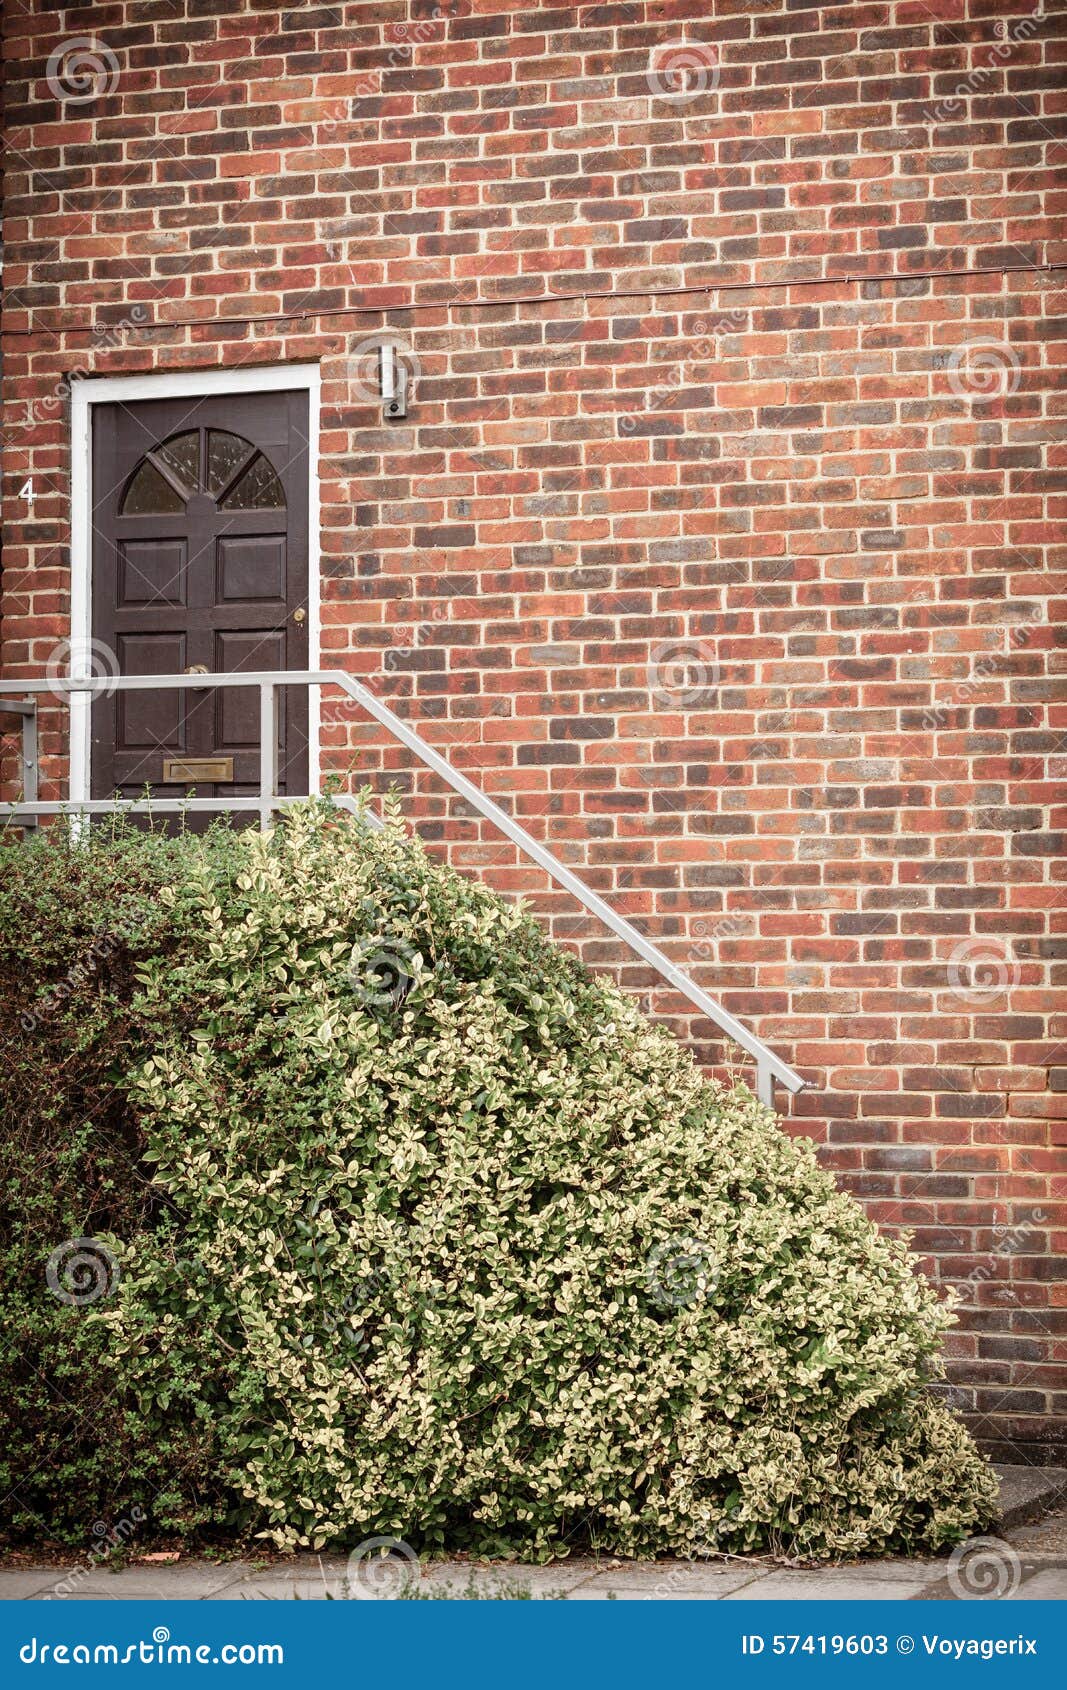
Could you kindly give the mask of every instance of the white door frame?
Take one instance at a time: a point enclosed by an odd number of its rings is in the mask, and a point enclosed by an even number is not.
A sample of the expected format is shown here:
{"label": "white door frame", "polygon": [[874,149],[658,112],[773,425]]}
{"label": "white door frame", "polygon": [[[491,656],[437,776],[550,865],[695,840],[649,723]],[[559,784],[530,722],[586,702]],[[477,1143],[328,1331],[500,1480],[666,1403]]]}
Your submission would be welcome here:
{"label": "white door frame", "polygon": [[[308,575],[309,669],[318,670],[320,660],[319,424],[321,381],[319,365],[303,364],[81,379],[71,384],[71,602],[70,673],[92,674],[92,408],[95,404],[263,392],[305,390],[308,394]],[[91,696],[77,692],[70,697],[70,745],[69,799],[74,802],[88,801],[91,794]],[[313,795],[319,791],[320,773],[319,688],[309,688],[309,789]]]}

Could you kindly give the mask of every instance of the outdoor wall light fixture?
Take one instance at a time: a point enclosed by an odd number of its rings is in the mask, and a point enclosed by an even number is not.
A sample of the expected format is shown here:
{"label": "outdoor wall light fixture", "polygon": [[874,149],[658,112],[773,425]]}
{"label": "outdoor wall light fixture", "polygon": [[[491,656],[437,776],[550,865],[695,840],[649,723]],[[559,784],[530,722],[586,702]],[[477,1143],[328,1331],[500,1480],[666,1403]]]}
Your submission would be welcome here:
{"label": "outdoor wall light fixture", "polygon": [[380,391],[383,402],[383,416],[388,419],[406,417],[408,376],[406,367],[397,356],[395,346],[384,342],[379,349]]}

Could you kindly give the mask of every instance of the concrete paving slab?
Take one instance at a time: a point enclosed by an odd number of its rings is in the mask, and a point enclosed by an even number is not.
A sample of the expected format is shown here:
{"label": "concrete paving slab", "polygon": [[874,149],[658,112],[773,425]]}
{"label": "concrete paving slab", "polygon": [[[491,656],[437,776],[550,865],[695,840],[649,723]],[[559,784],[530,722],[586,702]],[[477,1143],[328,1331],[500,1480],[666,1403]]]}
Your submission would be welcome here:
{"label": "concrete paving slab", "polygon": [[545,1566],[514,1564],[487,1565],[479,1564],[432,1564],[424,1570],[423,1586],[430,1589],[447,1588],[461,1594],[470,1584],[480,1590],[512,1590],[529,1593],[538,1598],[565,1596],[596,1570],[596,1562],[567,1560]]}
{"label": "concrete paving slab", "polygon": [[208,1601],[239,1601],[243,1602],[266,1601],[320,1601],[338,1598],[337,1593],[324,1592],[321,1582],[290,1579],[259,1583],[242,1583],[211,1594],[202,1599]]}
{"label": "concrete paving slab", "polygon": [[721,1600],[744,1585],[766,1575],[752,1567],[719,1566],[713,1567],[685,1562],[652,1563],[645,1568],[594,1573],[574,1589],[568,1600],[598,1600],[613,1597],[618,1600],[683,1600]]}
{"label": "concrete paving slab", "polygon": [[854,1567],[805,1570],[780,1569],[733,1592],[727,1600],[864,1600],[909,1601],[920,1595],[927,1586],[942,1573],[943,1568],[933,1564],[933,1571],[928,1572],[925,1564],[890,1563],[882,1564],[872,1562]]}
{"label": "concrete paving slab", "polygon": [[917,1583],[910,1585],[894,1584],[879,1585],[858,1580],[832,1587],[810,1584],[804,1586],[788,1582],[775,1583],[769,1580],[762,1581],[731,1594],[725,1600],[784,1601],[820,1601],[909,1602],[921,1596],[923,1586]]}
{"label": "concrete paving slab", "polygon": [[[806,1581],[818,1580],[834,1583],[871,1579],[881,1583],[908,1583],[923,1582],[945,1576],[947,1563],[944,1559],[918,1558],[911,1560],[865,1560],[811,1567],[776,1566],[762,1562],[768,1575],[779,1579],[794,1578]],[[757,1566],[762,1563],[750,1562],[748,1566]]]}
{"label": "concrete paving slab", "polygon": [[[1016,1556],[1007,1544],[999,1569],[988,1568],[988,1580],[950,1570],[950,1563],[942,1563],[938,1577],[926,1585],[919,1600],[928,1601],[993,1600],[1024,1599],[1043,1600],[1049,1587],[1044,1575],[1058,1575],[1061,1581],[1067,1578],[1067,1560],[1048,1556]],[[1062,1597],[1066,1594],[1062,1582],[1057,1596]],[[1012,1593],[1008,1587],[1012,1584],[1019,1586]],[[1004,1587],[1002,1594],[996,1594],[1002,1582]]]}
{"label": "concrete paving slab", "polygon": [[[596,1563],[563,1561],[546,1566],[503,1563],[497,1565],[461,1562],[432,1563],[422,1568],[418,1578],[418,1590],[424,1595],[449,1594],[460,1599],[471,1587],[483,1594],[513,1591],[539,1598],[561,1597],[596,1570]],[[322,1558],[321,1568],[316,1559],[304,1557],[297,1563],[273,1566],[245,1577],[232,1593],[236,1596],[281,1588],[298,1589],[303,1599],[367,1599],[353,1592],[346,1559]],[[407,1570],[398,1568],[398,1579]]]}
{"label": "concrete paving slab", "polygon": [[1042,1569],[1030,1577],[1024,1577],[1017,1590],[1004,1600],[1067,1600],[1067,1565],[1056,1568]]}
{"label": "concrete paving slab", "polygon": [[[912,1559],[896,1559],[855,1561],[825,1568],[797,1569],[805,1576],[819,1576],[832,1580],[848,1581],[870,1577],[882,1582],[923,1582],[944,1576],[946,1568],[945,1558],[917,1557]],[[780,1569],[785,1573],[794,1569]]]}
{"label": "concrete paving slab", "polygon": [[[218,1566],[201,1562],[155,1568],[132,1567],[113,1572],[97,1569],[86,1575],[56,1570],[36,1599],[71,1601],[84,1600],[201,1600],[237,1582],[241,1574],[234,1564]],[[13,1575],[0,1573],[0,1600],[6,1595],[6,1580]]]}
{"label": "concrete paving slab", "polygon": [[50,1591],[60,1575],[56,1569],[32,1569],[27,1571],[13,1571],[0,1573],[0,1599],[13,1600],[23,1600],[31,1598],[42,1592],[46,1593]]}
{"label": "concrete paving slab", "polygon": [[609,1601],[622,1603],[654,1600],[673,1601],[717,1601],[725,1598],[702,1592],[675,1593],[668,1592],[664,1595],[653,1597],[634,1588],[612,1587],[606,1584],[602,1587],[592,1588],[584,1586],[579,1588],[565,1599],[569,1602],[594,1601]]}

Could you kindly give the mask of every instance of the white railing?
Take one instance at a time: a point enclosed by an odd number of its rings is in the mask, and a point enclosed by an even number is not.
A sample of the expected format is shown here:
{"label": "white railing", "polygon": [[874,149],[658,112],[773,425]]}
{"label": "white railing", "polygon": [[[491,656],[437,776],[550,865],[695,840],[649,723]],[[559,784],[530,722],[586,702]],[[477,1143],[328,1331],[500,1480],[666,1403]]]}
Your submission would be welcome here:
{"label": "white railing", "polygon": [[[270,828],[275,811],[308,797],[278,794],[279,688],[336,686],[401,744],[603,924],[755,1061],[758,1096],[772,1106],[776,1079],[794,1094],[805,1084],[799,1075],[632,925],[411,728],[402,718],[343,670],[197,674],[196,690],[224,687],[258,688],[260,696],[259,796],[198,799],[75,800],[43,802],[38,798],[35,694],[87,698],[115,691],[187,690],[191,684],[188,674],[94,678],[78,676],[0,683],[0,714],[10,710],[22,716],[22,801],[0,804],[0,819],[31,826],[43,815],[89,816],[120,811],[136,813],[258,812],[262,828]],[[356,808],[355,800],[338,794],[331,801],[348,811]]]}

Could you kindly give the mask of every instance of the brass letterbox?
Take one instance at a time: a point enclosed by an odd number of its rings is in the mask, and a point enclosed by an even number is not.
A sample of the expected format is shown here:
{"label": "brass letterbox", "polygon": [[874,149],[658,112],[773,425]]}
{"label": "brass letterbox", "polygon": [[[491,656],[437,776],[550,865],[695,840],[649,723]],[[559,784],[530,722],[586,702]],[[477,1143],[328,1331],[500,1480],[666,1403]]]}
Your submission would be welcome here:
{"label": "brass letterbox", "polygon": [[164,783],[232,782],[234,778],[234,757],[221,757],[213,759],[185,760],[164,760],[162,778]]}

